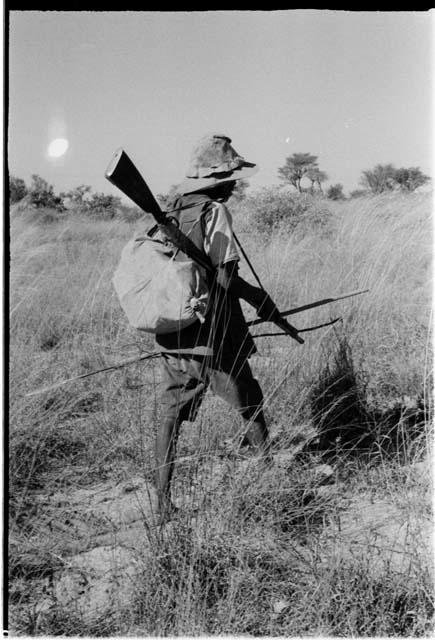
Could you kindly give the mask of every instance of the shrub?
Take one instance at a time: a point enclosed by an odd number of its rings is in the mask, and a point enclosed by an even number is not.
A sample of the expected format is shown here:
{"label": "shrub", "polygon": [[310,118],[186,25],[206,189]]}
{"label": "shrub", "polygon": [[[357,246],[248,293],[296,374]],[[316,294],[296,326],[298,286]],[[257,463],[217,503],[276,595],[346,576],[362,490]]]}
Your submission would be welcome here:
{"label": "shrub", "polygon": [[304,232],[311,229],[327,228],[331,218],[331,213],[326,207],[322,206],[323,200],[309,194],[290,193],[270,186],[246,197],[239,205],[234,207],[235,214],[244,228],[251,231],[270,234],[277,229],[287,232],[299,231]]}
{"label": "shrub", "polygon": [[121,199],[112,195],[108,195],[103,193],[93,193],[86,205],[86,212],[90,215],[102,219],[112,219],[117,216],[118,213],[121,206]]}
{"label": "shrub", "polygon": [[11,204],[18,202],[24,198],[28,192],[27,188],[24,181],[20,178],[15,177],[10,175],[9,182],[9,199]]}
{"label": "shrub", "polygon": [[49,184],[46,180],[35,174],[32,174],[32,183],[29,190],[30,202],[35,208],[51,208],[60,211],[64,211],[63,198],[55,194],[53,186]]}
{"label": "shrub", "polygon": [[392,164],[382,165],[378,164],[371,170],[363,170],[360,182],[363,187],[369,190],[373,193],[377,194],[393,190],[395,185],[395,176],[396,170]]}
{"label": "shrub", "polygon": [[368,193],[366,190],[362,189],[357,189],[350,192],[350,198],[355,198],[364,197],[368,195]]}
{"label": "shrub", "polygon": [[395,177],[396,182],[399,184],[401,189],[409,192],[414,190],[430,181],[430,178],[422,173],[418,167],[412,167],[410,168],[400,168],[396,170]]}
{"label": "shrub", "polygon": [[115,196],[98,193],[91,194],[92,188],[88,185],[81,185],[71,190],[60,194],[63,198],[68,200],[68,208],[72,210],[76,213],[91,216],[102,220],[109,219],[118,218],[126,222],[134,222],[140,219],[145,213],[134,205],[134,207],[122,204],[120,198]]}
{"label": "shrub", "polygon": [[340,182],[336,184],[330,186],[327,192],[327,195],[328,199],[335,200],[341,200],[345,199],[345,196],[343,192],[343,186]]}
{"label": "shrub", "polygon": [[88,185],[81,185],[73,189],[68,192],[64,192],[60,194],[61,197],[68,200],[72,208],[82,210],[86,209],[88,202],[87,196],[91,191],[91,187]]}

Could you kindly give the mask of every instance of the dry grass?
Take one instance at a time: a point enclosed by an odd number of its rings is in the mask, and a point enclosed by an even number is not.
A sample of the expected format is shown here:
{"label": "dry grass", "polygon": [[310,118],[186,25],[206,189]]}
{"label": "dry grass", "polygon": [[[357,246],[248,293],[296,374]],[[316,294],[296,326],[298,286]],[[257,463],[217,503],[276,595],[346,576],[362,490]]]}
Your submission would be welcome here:
{"label": "dry grass", "polygon": [[[155,554],[143,558],[142,577],[138,576],[134,600],[91,622],[61,608],[44,617],[37,614],[40,580],[57,569],[68,545],[58,530],[50,534],[49,519],[67,517],[60,505],[54,512],[48,498],[56,491],[70,492],[110,480],[124,480],[136,474],[151,480],[153,438],[158,415],[158,371],[153,363],[96,376],[34,397],[24,395],[33,389],[115,362],[152,346],[152,339],[129,330],[109,282],[122,245],[133,231],[125,221],[90,222],[80,218],[36,221],[20,214],[12,222],[10,377],[10,534],[11,606],[15,633],[54,635],[196,635],[200,634],[307,635],[427,635],[432,629],[433,591],[426,532],[431,522],[431,478],[415,470],[431,453],[430,269],[432,244],[431,199],[429,194],[395,195],[329,204],[328,229],[291,234],[251,235],[249,213],[244,209],[234,215],[243,242],[270,293],[283,309],[341,292],[369,288],[371,293],[292,317],[298,328],[343,315],[340,325],[308,334],[303,348],[283,337],[258,339],[259,353],[251,362],[265,394],[267,415],[278,450],[290,451],[317,428],[331,435],[326,446],[334,449],[335,490],[318,492],[313,468],[325,452],[312,451],[270,471],[217,457],[219,447],[240,428],[237,416],[223,408],[220,400],[207,396],[196,423],[185,427],[180,440],[175,495],[188,509],[163,539],[150,538]],[[353,506],[380,502],[414,528],[403,555],[414,562],[397,564],[379,542],[380,533],[365,520],[359,522],[359,538],[345,536]],[[363,455],[353,441],[345,451],[341,436],[363,426],[373,435]],[[200,504],[203,518],[195,520],[188,507]]]}

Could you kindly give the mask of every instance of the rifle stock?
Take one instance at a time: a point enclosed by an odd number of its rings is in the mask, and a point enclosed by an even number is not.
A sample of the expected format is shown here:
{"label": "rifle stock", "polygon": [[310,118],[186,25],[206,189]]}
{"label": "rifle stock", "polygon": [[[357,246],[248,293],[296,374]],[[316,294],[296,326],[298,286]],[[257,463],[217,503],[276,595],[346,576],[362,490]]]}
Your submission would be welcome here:
{"label": "rifle stock", "polygon": [[115,186],[131,199],[140,208],[145,212],[150,213],[155,219],[158,224],[165,224],[166,217],[145,181],[129,157],[123,149],[118,149],[108,167],[105,173],[105,177]]}
{"label": "rifle stock", "polygon": [[104,175],[112,184],[118,188],[145,212],[152,215],[161,230],[172,244],[194,260],[207,270],[211,270],[212,266],[206,257],[188,237],[184,235],[162,210],[139,171],[123,149],[119,149],[115,154]]}

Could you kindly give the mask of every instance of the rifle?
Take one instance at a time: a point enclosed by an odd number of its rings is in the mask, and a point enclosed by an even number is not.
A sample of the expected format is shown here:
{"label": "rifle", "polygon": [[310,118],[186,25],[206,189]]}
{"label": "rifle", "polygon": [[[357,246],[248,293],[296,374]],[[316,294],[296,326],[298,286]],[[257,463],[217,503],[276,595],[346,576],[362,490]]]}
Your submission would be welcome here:
{"label": "rifle", "polygon": [[[145,212],[150,213],[155,220],[160,230],[173,245],[209,272],[215,271],[208,257],[179,229],[177,221],[162,210],[139,171],[123,149],[119,149],[115,154],[105,173],[106,178],[126,195]],[[304,341],[298,334],[298,330],[283,318],[271,320],[288,335],[302,345]]]}

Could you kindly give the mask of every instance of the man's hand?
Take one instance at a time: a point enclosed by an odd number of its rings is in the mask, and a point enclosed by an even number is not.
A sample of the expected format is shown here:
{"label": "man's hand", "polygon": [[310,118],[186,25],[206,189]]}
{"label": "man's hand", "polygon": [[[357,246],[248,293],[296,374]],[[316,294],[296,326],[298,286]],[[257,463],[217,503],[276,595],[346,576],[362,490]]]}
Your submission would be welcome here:
{"label": "man's hand", "polygon": [[256,304],[256,308],[258,316],[265,321],[278,322],[282,319],[280,313],[278,309],[273,301],[267,293],[261,289],[258,289],[259,292],[258,297],[258,307]]}
{"label": "man's hand", "polygon": [[301,344],[305,342],[299,337],[297,330],[284,319],[271,298],[263,289],[253,286],[237,275],[237,262],[233,261],[225,264],[219,267],[217,271],[217,282],[226,291],[239,298],[243,299],[256,309],[258,314],[263,320],[273,322],[285,332]]}
{"label": "man's hand", "polygon": [[274,322],[281,319],[280,313],[275,304],[267,293],[262,289],[250,284],[238,275],[238,266],[236,261],[224,264],[218,268],[217,277],[217,281],[225,290],[229,291],[234,295],[243,299],[256,309],[259,317],[266,321]]}
{"label": "man's hand", "polygon": [[281,315],[278,309],[273,301],[267,293],[263,289],[249,285],[249,290],[246,286],[245,280],[241,282],[245,283],[241,287],[246,293],[250,293],[244,299],[255,307],[260,318],[266,321],[272,322],[282,329],[286,333],[302,345],[304,343],[303,339],[298,335],[297,329],[288,323]]}

